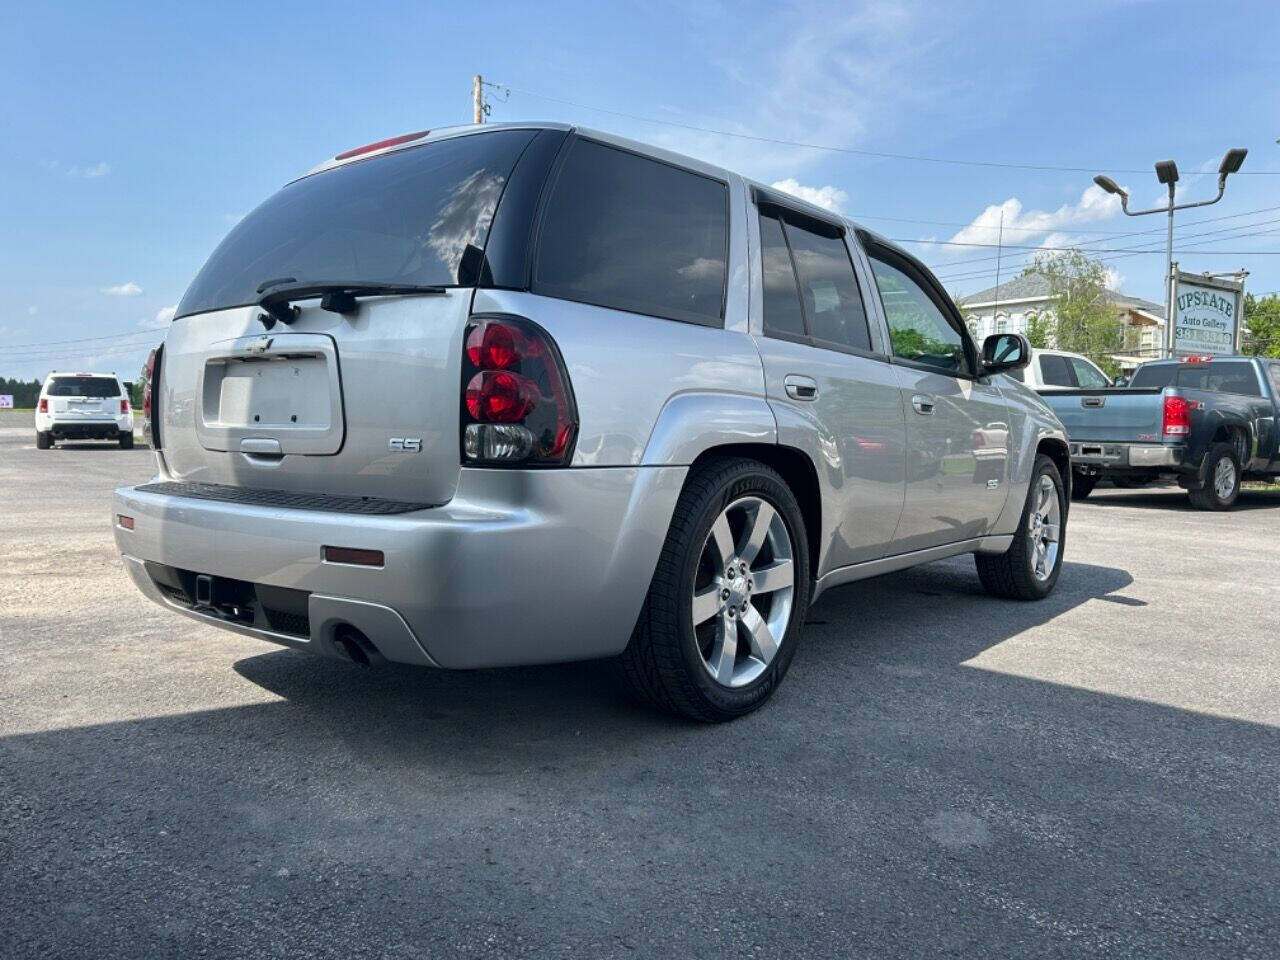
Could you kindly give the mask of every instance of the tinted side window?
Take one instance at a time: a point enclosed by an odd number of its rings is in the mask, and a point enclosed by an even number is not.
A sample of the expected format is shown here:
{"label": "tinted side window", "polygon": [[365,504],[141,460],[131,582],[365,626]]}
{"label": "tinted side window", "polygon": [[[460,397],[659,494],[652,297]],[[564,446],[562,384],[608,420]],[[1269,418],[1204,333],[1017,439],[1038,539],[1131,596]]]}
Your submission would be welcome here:
{"label": "tinted side window", "polygon": [[1046,385],[1069,387],[1075,387],[1076,383],[1073,378],[1066,358],[1056,355],[1046,354],[1039,357],[1039,361],[1042,382]]}
{"label": "tinted side window", "polygon": [[947,372],[968,375],[970,371],[962,336],[926,291],[911,277],[897,267],[871,255],[871,263],[890,329],[893,354],[902,359],[935,367]]}
{"label": "tinted side window", "polygon": [[787,223],[785,228],[794,260],[809,326],[809,334],[819,341],[868,351],[872,348],[864,307],[847,249],[842,237],[824,235]]}
{"label": "tinted side window", "polygon": [[573,142],[547,205],[542,224],[533,276],[533,292],[628,311],[709,324],[721,323],[727,268],[728,232],[727,186],[723,183],[664,163],[585,140]]}
{"label": "tinted side window", "polygon": [[1270,381],[1274,398],[1280,401],[1280,363],[1271,363],[1268,368]]}
{"label": "tinted side window", "polygon": [[1078,358],[1070,358],[1070,362],[1074,371],[1076,379],[1080,387],[1088,389],[1106,388],[1110,386],[1108,378],[1096,367],[1088,361]]}
{"label": "tinted side window", "polygon": [[764,326],[766,334],[780,334],[784,336],[802,337],[806,334],[795,274],[781,223],[775,218],[761,215],[760,222],[764,303]]}

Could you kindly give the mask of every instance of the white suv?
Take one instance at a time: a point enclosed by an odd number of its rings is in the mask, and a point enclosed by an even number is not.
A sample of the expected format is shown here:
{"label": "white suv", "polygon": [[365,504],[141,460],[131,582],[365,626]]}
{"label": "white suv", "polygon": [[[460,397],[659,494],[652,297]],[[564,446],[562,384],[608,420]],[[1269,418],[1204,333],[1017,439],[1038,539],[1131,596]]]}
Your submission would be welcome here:
{"label": "white suv", "polygon": [[58,440],[117,440],[123,449],[133,448],[134,422],[132,409],[124,383],[114,373],[50,373],[46,379],[40,394],[35,415],[36,445],[38,449],[49,449]]}

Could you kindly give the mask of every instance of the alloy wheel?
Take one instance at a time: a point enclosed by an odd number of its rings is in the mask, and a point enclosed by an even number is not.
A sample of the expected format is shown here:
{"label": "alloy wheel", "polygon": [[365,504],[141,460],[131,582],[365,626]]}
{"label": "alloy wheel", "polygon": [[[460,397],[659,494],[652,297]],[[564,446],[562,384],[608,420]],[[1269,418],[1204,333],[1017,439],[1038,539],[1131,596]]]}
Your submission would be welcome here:
{"label": "alloy wheel", "polygon": [[1230,500],[1235,490],[1237,479],[1235,465],[1229,457],[1224,456],[1219,459],[1215,467],[1214,480],[1214,486],[1217,496],[1224,501]]}
{"label": "alloy wheel", "polygon": [[1033,504],[1029,518],[1027,535],[1030,541],[1032,572],[1037,581],[1044,582],[1050,578],[1057,564],[1061,534],[1061,507],[1057,484],[1051,476],[1042,473],[1034,492]]}
{"label": "alloy wheel", "polygon": [[774,507],[758,496],[745,496],[727,505],[712,525],[700,555],[692,595],[692,621],[703,664],[714,681],[726,687],[743,687],[758,678],[775,658],[791,617],[795,590],[795,568],[791,538],[784,519]]}

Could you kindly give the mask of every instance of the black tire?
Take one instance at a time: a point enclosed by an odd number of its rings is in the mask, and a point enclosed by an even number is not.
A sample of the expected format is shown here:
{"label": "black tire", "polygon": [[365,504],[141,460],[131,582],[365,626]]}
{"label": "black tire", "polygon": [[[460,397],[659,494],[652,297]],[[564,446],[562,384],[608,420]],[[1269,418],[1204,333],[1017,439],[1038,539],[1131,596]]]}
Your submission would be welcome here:
{"label": "black tire", "polygon": [[[1011,546],[1004,554],[975,554],[976,567],[983,586],[988,593],[996,597],[1028,601],[1042,599],[1052,592],[1060,574],[1065,553],[1068,512],[1061,476],[1052,458],[1038,453],[1021,519]],[[1033,505],[1042,479],[1045,475],[1054,481],[1058,502],[1059,526],[1058,551],[1046,579],[1042,580],[1033,573],[1033,552],[1029,535]]]}
{"label": "black tire", "polygon": [[134,434],[130,431],[128,432],[121,432],[119,435],[119,446],[123,449],[133,449],[134,445]]}
{"label": "black tire", "polygon": [[53,443],[52,433],[45,431],[36,431],[36,449],[45,450],[52,448]]}
{"label": "black tire", "polygon": [[1098,482],[1097,476],[1076,474],[1073,479],[1071,498],[1075,501],[1081,501],[1087,499],[1094,490]]}
{"label": "black tire", "polygon": [[[645,603],[620,663],[626,683],[641,699],[660,709],[702,722],[724,722],[750,713],[767,701],[784,677],[797,648],[810,594],[808,547],[803,516],[791,490],[777,472],[758,461],[717,457],[700,464],[689,476],[678,501]],[[791,544],[794,579],[791,612],[774,656],[758,677],[741,687],[723,686],[712,677],[703,658],[692,616],[692,596],[704,546],[712,527],[726,507],[745,496],[755,496],[769,504],[784,521]]]}
{"label": "black tire", "polygon": [[[1235,445],[1228,443],[1215,443],[1206,454],[1203,489],[1187,491],[1190,501],[1195,508],[1205,510],[1224,511],[1232,509],[1239,495],[1241,482],[1241,467],[1239,458]],[[1233,479],[1230,491],[1226,496],[1219,493],[1216,482],[1217,469],[1224,461],[1230,464],[1230,468]]]}

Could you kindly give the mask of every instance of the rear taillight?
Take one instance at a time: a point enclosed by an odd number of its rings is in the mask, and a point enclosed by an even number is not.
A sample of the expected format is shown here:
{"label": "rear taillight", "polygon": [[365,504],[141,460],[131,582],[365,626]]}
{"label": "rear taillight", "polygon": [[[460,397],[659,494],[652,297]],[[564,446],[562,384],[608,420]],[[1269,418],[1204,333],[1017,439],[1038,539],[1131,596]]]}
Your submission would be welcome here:
{"label": "rear taillight", "polygon": [[48,413],[48,398],[40,398],[38,406],[38,412],[43,413]]}
{"label": "rear taillight", "polygon": [[1163,435],[1167,437],[1172,436],[1184,436],[1190,433],[1190,405],[1187,399],[1181,396],[1166,395],[1164,399],[1163,414]]}
{"label": "rear taillight", "polygon": [[494,317],[473,317],[467,329],[463,361],[462,450],[464,462],[495,465],[552,466],[569,463],[577,430],[577,412],[568,377],[558,350],[548,334],[531,321],[506,315]]}
{"label": "rear taillight", "polygon": [[120,403],[120,414],[126,414],[130,412],[129,402],[127,398],[121,398]]}
{"label": "rear taillight", "polygon": [[148,435],[146,439],[154,449],[160,449],[160,431],[158,401],[158,389],[163,351],[163,343],[160,346],[151,350],[144,369],[145,377],[143,392],[143,414],[146,421],[144,428]]}

